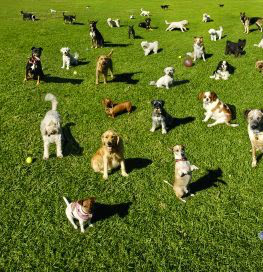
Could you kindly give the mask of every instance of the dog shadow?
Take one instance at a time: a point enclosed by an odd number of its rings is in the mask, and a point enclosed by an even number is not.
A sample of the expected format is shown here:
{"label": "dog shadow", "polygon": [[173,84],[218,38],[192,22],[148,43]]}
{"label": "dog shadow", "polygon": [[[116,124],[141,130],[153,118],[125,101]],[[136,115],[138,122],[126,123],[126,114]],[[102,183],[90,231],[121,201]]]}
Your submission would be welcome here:
{"label": "dog shadow", "polygon": [[226,34],[222,36],[221,39],[221,40],[227,37],[227,34]]}
{"label": "dog shadow", "polygon": [[78,60],[78,64],[75,66],[79,66],[86,65],[90,62],[88,61]]}
{"label": "dog shadow", "polygon": [[117,204],[103,204],[95,202],[94,205],[93,212],[93,216],[91,220],[91,223],[96,223],[94,222],[105,220],[115,215],[117,215],[121,218],[123,218],[128,215],[128,212],[132,202],[123,203]]}
{"label": "dog shadow", "polygon": [[114,79],[110,82],[122,82],[128,84],[136,84],[140,81],[136,79],[136,80],[132,79],[132,77],[136,74],[141,73],[139,72],[133,72],[135,73],[131,72],[133,73],[126,73],[118,74],[114,75]]}
{"label": "dog shadow", "polygon": [[179,81],[175,81],[173,84],[173,86],[177,86],[191,82],[188,80],[181,80]]}
{"label": "dog shadow", "polygon": [[236,120],[236,107],[235,106],[230,104],[226,104],[229,108],[231,112],[232,116],[231,120],[232,118],[232,120]]}
{"label": "dog shadow", "polygon": [[83,23],[77,22],[73,22],[73,25],[86,25]]}
{"label": "dog shadow", "polygon": [[104,42],[104,47],[107,47],[105,48],[110,47],[127,47],[133,44],[117,44],[109,42]]}
{"label": "dog shadow", "polygon": [[151,27],[151,29],[158,29],[160,27],[158,27],[154,26],[156,27]]}
{"label": "dog shadow", "polygon": [[234,74],[234,73],[236,69],[235,67],[228,63],[229,68],[229,72],[231,75]]}
{"label": "dog shadow", "polygon": [[205,57],[205,59],[208,59],[212,57],[214,55],[212,54],[207,54],[206,52]]}
{"label": "dog shadow", "polygon": [[211,187],[218,187],[219,182],[220,183],[226,185],[227,185],[227,183],[221,179],[222,175],[223,172],[222,172],[221,168],[219,168],[215,170],[208,170],[208,173],[194,182],[189,185],[189,191],[194,194],[200,191],[202,191],[210,188]]}
{"label": "dog shadow", "polygon": [[152,164],[152,160],[144,158],[127,158],[129,159],[125,159],[125,164],[127,172],[129,173],[136,169],[140,169],[145,168],[149,165]]}
{"label": "dog shadow", "polygon": [[135,35],[135,39],[145,39],[139,35]]}
{"label": "dog shadow", "polygon": [[76,79],[68,78],[64,78],[53,76],[45,75],[45,78],[43,80],[44,82],[49,83],[70,83],[74,85],[80,84],[84,81],[81,79]]}
{"label": "dog shadow", "polygon": [[197,118],[190,116],[189,117],[179,118],[174,117],[172,118],[172,122],[170,126],[169,125],[169,130],[171,130],[181,125],[184,125],[194,121]]}
{"label": "dog shadow", "polygon": [[63,149],[63,155],[66,156],[73,155],[77,156],[81,156],[83,153],[84,148],[82,147],[81,147],[72,134],[71,129],[72,126],[75,126],[75,123],[69,122],[71,123],[67,123],[62,129],[63,134],[64,138]]}

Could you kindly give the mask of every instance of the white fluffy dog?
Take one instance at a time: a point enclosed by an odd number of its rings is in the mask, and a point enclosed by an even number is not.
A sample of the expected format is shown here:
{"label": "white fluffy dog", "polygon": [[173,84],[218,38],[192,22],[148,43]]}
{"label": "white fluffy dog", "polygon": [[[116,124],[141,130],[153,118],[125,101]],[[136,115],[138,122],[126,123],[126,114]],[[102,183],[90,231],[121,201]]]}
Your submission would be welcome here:
{"label": "white fluffy dog", "polygon": [[263,48],[263,37],[262,40],[258,43],[260,44],[254,44],[254,46],[261,48]]}
{"label": "white fluffy dog", "polygon": [[211,19],[210,15],[209,15],[205,13],[204,12],[202,22],[210,22],[211,20]]}
{"label": "white fluffy dog", "polygon": [[179,29],[183,32],[187,30],[185,26],[188,25],[188,21],[187,20],[183,20],[178,22],[171,22],[169,23],[166,19],[165,22],[168,26],[169,25],[166,30],[167,31],[171,31],[175,29]]}
{"label": "white fluffy dog", "polygon": [[211,29],[209,29],[208,33],[210,34],[211,40],[212,41],[216,41],[218,37],[218,40],[221,40],[223,31],[223,27],[221,26],[220,25],[219,30]]}
{"label": "white fluffy dog", "polygon": [[61,158],[63,157],[62,152],[62,133],[60,117],[59,113],[56,111],[58,102],[57,101],[56,97],[52,94],[48,93],[45,97],[45,101],[51,101],[52,105],[52,109],[46,113],[46,114],[40,125],[40,129],[42,136],[44,144],[44,152],[43,159],[46,159],[45,160],[49,158],[49,146],[52,142],[56,144],[56,149],[57,157]]}
{"label": "white fluffy dog", "polygon": [[63,56],[62,55],[63,64],[61,68],[64,69],[66,65],[68,67],[65,69],[69,69],[70,65],[77,65],[78,63],[78,57],[79,57],[78,53],[75,53],[74,56],[70,54],[70,48],[66,47],[64,47],[60,49],[60,53],[61,52]]}
{"label": "white fluffy dog", "polygon": [[144,8],[141,8],[141,12],[140,15],[143,16],[150,16],[150,11],[146,11],[142,9]]}
{"label": "white fluffy dog", "polygon": [[173,79],[174,73],[174,68],[172,67],[166,67],[164,70],[165,75],[160,78],[159,78],[157,82],[153,81],[150,82],[150,85],[154,85],[158,87],[159,88],[166,87],[166,89],[168,89],[172,86],[174,82],[174,77]]}
{"label": "white fluffy dog", "polygon": [[113,20],[112,18],[108,18],[107,21],[108,24],[111,28],[116,27],[120,27],[120,20],[118,19]]}
{"label": "white fluffy dog", "polygon": [[143,41],[142,43],[141,41],[141,47],[143,48],[145,56],[149,55],[151,51],[153,51],[155,55],[156,53],[157,55],[159,45],[158,41],[152,42]]}

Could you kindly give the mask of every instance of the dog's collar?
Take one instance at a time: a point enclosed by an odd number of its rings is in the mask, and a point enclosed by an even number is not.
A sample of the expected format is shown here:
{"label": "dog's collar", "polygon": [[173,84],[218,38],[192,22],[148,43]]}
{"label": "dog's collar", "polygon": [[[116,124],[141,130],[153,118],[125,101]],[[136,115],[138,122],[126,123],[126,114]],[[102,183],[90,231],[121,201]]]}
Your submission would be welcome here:
{"label": "dog's collar", "polygon": [[176,162],[185,161],[187,161],[187,159],[185,158],[181,159],[175,159]]}
{"label": "dog's collar", "polygon": [[81,205],[77,202],[76,201],[75,205],[78,216],[85,221],[86,221],[92,218],[92,215],[88,213],[85,213],[82,209]]}

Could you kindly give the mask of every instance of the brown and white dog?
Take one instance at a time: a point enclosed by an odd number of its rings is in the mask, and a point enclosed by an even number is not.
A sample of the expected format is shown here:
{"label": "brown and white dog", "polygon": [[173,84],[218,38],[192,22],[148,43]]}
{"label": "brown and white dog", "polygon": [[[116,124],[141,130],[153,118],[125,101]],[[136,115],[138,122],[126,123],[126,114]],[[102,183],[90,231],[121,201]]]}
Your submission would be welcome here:
{"label": "brown and white dog", "polygon": [[215,125],[224,123],[232,127],[236,127],[239,125],[237,124],[230,124],[230,122],[232,118],[232,114],[230,108],[225,104],[221,101],[218,98],[215,92],[211,92],[207,91],[209,92],[203,92],[199,93],[198,98],[198,99],[203,101],[203,107],[206,111],[205,113],[205,117],[202,122],[207,122],[210,118],[214,120],[215,120],[215,122],[206,126],[210,127],[215,126]]}
{"label": "brown and white dog", "polygon": [[89,223],[93,215],[93,206],[95,202],[95,197],[91,197],[83,200],[79,200],[74,202],[69,203],[69,202],[64,196],[63,198],[67,206],[66,211],[65,210],[68,219],[70,222],[74,227],[76,229],[78,228],[73,219],[77,219],[79,222],[82,234],[83,232],[84,234],[84,225],[87,221],[90,227],[93,225]]}
{"label": "brown and white dog", "polygon": [[97,172],[103,173],[103,177],[105,180],[108,179],[108,175],[109,171],[116,168],[121,167],[121,175],[127,177],[128,175],[126,172],[125,165],[124,152],[124,148],[122,140],[118,134],[111,130],[107,130],[109,131],[104,132],[101,138],[102,143],[102,147],[98,149],[94,156],[92,157],[91,161],[91,165],[94,171]]}
{"label": "brown and white dog", "polygon": [[132,105],[130,101],[123,102],[118,104],[119,103],[114,103],[112,100],[108,99],[104,99],[103,98],[102,103],[105,107],[105,111],[107,115],[111,116],[113,118],[120,113],[126,111],[129,113],[132,111]]}
{"label": "brown and white dog", "polygon": [[196,61],[197,59],[201,59],[202,57],[203,61],[207,61],[205,59],[205,49],[203,41],[203,37],[194,37],[194,46],[193,44],[194,51],[192,52],[188,52],[187,55],[193,58],[193,61]]}
{"label": "brown and white dog", "polygon": [[256,69],[260,70],[258,71],[262,73],[263,73],[263,61],[261,60],[259,61],[257,61],[255,65]]}
{"label": "brown and white dog", "polygon": [[263,152],[263,110],[258,109],[254,109],[252,110],[250,109],[245,111],[245,115],[248,123],[248,133],[252,148],[252,167],[256,167],[257,163],[256,156],[256,151],[260,151]]}
{"label": "brown and white dog", "polygon": [[107,82],[108,69],[110,72],[111,77],[113,80],[113,66],[111,57],[113,52],[113,50],[107,55],[103,55],[99,57],[98,57],[97,61],[96,70],[96,84],[99,84],[99,77],[101,73],[103,75],[104,83],[105,85]]}

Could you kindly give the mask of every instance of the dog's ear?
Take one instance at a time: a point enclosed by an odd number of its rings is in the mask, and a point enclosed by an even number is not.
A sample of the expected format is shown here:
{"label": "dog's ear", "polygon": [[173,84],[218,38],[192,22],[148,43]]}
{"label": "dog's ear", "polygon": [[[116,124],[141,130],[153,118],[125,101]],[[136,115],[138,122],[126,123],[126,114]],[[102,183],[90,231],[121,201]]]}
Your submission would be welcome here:
{"label": "dog's ear", "polygon": [[39,49],[42,53],[43,49],[41,46]]}
{"label": "dog's ear", "polygon": [[164,106],[165,102],[166,101],[160,100],[160,103],[162,107]]}
{"label": "dog's ear", "polygon": [[153,105],[154,107],[154,105],[156,101],[157,100],[152,100],[151,103]]}
{"label": "dog's ear", "polygon": [[244,115],[247,120],[248,116],[248,115],[251,110],[252,109],[248,109],[244,111]]}
{"label": "dog's ear", "polygon": [[211,101],[215,101],[217,98],[217,94],[215,92],[211,92],[210,97],[211,95]]}
{"label": "dog's ear", "polygon": [[199,93],[197,98],[199,99],[197,100],[203,100],[204,96],[204,92],[201,92]]}
{"label": "dog's ear", "polygon": [[32,47],[31,50],[35,49],[35,47]]}
{"label": "dog's ear", "polygon": [[83,202],[85,201],[82,200],[78,200],[77,203],[82,206],[83,206]]}

